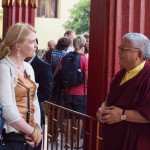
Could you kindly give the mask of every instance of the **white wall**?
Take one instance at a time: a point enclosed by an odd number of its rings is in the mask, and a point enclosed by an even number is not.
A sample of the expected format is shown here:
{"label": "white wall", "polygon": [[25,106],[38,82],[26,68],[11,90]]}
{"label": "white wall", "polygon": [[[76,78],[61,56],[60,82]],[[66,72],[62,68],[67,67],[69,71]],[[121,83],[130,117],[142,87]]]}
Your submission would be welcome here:
{"label": "white wall", "polygon": [[37,37],[39,41],[39,49],[47,49],[47,43],[48,41],[53,39],[54,40],[57,42],[58,39],[64,35],[65,29],[63,27],[64,22],[67,20],[69,15],[68,10],[72,8],[74,4],[78,2],[80,0],[61,0],[60,13],[60,18],[35,18],[35,26],[37,33]]}

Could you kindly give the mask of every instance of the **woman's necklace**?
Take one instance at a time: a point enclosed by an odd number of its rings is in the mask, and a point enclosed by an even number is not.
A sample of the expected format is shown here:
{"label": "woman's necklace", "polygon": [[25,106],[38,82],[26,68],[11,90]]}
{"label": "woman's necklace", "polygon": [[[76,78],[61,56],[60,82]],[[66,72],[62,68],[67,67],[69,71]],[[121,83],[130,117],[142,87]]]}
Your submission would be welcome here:
{"label": "woman's necklace", "polygon": [[24,68],[22,68],[18,66],[17,65],[17,69],[18,69],[22,72],[24,72]]}
{"label": "woman's necklace", "polygon": [[21,73],[26,79],[27,75],[26,70],[25,71],[23,62],[24,61],[20,62],[15,59],[10,55],[9,54],[9,58],[11,61],[16,67],[18,71],[18,73]]}
{"label": "woman's necklace", "polygon": [[23,66],[22,68],[18,66],[17,65],[17,69],[22,73],[25,78],[27,77],[26,72]]}

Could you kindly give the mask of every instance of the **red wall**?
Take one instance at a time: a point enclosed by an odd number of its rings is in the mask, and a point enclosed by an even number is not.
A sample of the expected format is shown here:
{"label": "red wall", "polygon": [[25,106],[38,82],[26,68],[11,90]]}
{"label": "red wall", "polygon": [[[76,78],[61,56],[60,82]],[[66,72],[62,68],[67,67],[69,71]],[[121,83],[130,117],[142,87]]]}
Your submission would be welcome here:
{"label": "red wall", "polygon": [[[105,99],[111,81],[114,75],[120,68],[118,54],[118,46],[120,45],[122,36],[123,35],[128,32],[138,32],[143,33],[150,38],[150,16],[149,12],[150,0],[91,0],[91,5],[90,28],[90,45],[89,68],[88,92],[87,114],[95,117],[98,108]],[[95,140],[93,137],[93,150],[95,150]],[[93,130],[93,134],[95,134],[96,139],[96,130]]]}
{"label": "red wall", "polygon": [[23,4],[23,0],[21,1],[21,5],[20,3],[19,5],[17,1],[14,1],[13,6],[11,0],[10,3],[3,4],[3,19],[4,17],[3,22],[3,38],[4,38],[7,31],[10,26],[18,22],[28,23],[34,26],[35,20],[35,7],[30,4],[32,3],[27,3],[27,4],[26,6],[24,2]]}

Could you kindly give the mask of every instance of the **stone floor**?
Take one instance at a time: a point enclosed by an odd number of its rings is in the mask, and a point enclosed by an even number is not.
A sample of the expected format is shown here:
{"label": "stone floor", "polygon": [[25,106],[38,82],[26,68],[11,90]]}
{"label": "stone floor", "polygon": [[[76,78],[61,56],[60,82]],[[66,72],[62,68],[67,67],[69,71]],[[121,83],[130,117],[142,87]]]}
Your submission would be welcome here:
{"label": "stone floor", "polygon": [[[59,133],[58,141],[57,142],[53,142],[53,145],[50,141],[49,144],[49,149],[47,150],[53,150],[51,149],[55,150],[71,150],[71,148],[64,148],[65,146],[65,137],[63,134],[63,140],[64,138],[63,142],[62,149],[61,148],[61,137]],[[81,144],[83,141],[82,137],[80,140]],[[75,147],[75,140],[73,143],[73,147]],[[58,144],[58,148],[55,147],[57,147],[56,144]],[[84,149],[79,149],[82,150]],[[73,150],[75,150],[74,148]],[[53,147],[53,148],[52,149],[52,147]],[[76,148],[76,150],[77,150],[77,149]]]}

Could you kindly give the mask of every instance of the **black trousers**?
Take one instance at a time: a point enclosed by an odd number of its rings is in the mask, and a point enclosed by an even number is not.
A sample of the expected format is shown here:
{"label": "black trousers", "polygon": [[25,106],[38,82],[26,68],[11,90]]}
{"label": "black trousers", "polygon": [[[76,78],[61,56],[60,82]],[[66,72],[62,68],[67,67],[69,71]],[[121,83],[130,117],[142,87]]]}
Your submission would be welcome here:
{"label": "black trousers", "polygon": [[33,150],[35,149],[30,146],[26,144],[26,140],[24,136],[25,135],[19,134],[14,133],[16,132],[12,132],[7,134],[5,133],[2,134],[3,138],[3,142],[10,147],[11,147],[12,150]]}

